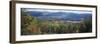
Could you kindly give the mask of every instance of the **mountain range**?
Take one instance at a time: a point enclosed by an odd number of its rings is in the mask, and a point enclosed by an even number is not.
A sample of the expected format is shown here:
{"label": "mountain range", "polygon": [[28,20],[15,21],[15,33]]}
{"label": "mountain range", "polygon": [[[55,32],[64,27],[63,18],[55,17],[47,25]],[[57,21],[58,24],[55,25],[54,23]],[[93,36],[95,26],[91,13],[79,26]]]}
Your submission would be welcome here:
{"label": "mountain range", "polygon": [[36,17],[41,20],[69,20],[73,21],[71,20],[79,21],[83,19],[92,19],[92,13],[82,13],[78,14],[80,13],[68,12],[61,12],[63,11],[59,12],[47,12],[35,11],[28,11],[27,13],[32,16]]}

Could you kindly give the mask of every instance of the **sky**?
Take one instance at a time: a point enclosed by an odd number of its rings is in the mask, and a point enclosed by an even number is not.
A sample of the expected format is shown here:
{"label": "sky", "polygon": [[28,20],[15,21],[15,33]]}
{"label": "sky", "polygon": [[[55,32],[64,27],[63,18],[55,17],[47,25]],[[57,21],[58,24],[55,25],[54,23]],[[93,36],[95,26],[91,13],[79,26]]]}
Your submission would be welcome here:
{"label": "sky", "polygon": [[70,12],[80,14],[86,13],[90,13],[91,15],[92,11],[90,10],[70,10],[66,9],[68,10],[58,9],[48,9],[36,8],[22,8],[22,9],[24,12],[33,11],[46,12],[62,12],[60,11],[66,12]]}

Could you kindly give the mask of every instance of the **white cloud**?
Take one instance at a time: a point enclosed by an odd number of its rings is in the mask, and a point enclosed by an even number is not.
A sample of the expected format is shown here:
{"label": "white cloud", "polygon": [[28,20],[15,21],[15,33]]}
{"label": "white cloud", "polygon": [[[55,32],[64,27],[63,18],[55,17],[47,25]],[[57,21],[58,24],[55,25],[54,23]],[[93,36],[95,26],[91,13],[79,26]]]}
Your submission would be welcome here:
{"label": "white cloud", "polygon": [[48,9],[31,9],[25,8],[27,9],[23,12],[31,11],[35,11],[44,12],[70,12],[80,14],[86,13],[90,13],[91,15],[92,11],[88,10],[54,10],[50,9],[52,10]]}

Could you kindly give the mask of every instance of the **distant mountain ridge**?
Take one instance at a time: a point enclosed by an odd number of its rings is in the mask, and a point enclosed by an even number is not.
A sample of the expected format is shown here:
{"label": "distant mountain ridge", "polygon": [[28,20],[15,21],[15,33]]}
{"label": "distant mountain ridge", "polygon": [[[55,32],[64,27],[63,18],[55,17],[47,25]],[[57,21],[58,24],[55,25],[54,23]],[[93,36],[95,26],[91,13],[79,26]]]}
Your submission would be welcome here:
{"label": "distant mountain ridge", "polygon": [[82,19],[92,19],[92,12],[91,14],[89,13],[84,13],[80,14],[71,12],[45,12],[33,11],[28,11],[30,12],[26,12],[30,15],[36,17],[39,19],[44,20],[77,20],[75,21],[79,20],[78,21]]}

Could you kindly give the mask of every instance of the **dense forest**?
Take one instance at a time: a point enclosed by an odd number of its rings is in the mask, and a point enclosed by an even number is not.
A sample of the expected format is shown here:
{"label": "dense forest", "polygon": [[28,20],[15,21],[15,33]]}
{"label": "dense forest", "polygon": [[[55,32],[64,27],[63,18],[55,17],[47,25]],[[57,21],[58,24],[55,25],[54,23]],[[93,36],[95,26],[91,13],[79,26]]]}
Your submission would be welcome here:
{"label": "dense forest", "polygon": [[60,22],[56,20],[41,20],[36,17],[30,15],[22,11],[21,12],[21,35],[32,35],[45,34],[59,34],[72,33],[79,33],[92,32],[92,19],[90,20],[91,19],[87,20],[89,19],[83,20],[82,21],[81,23],[77,23],[65,22]]}

